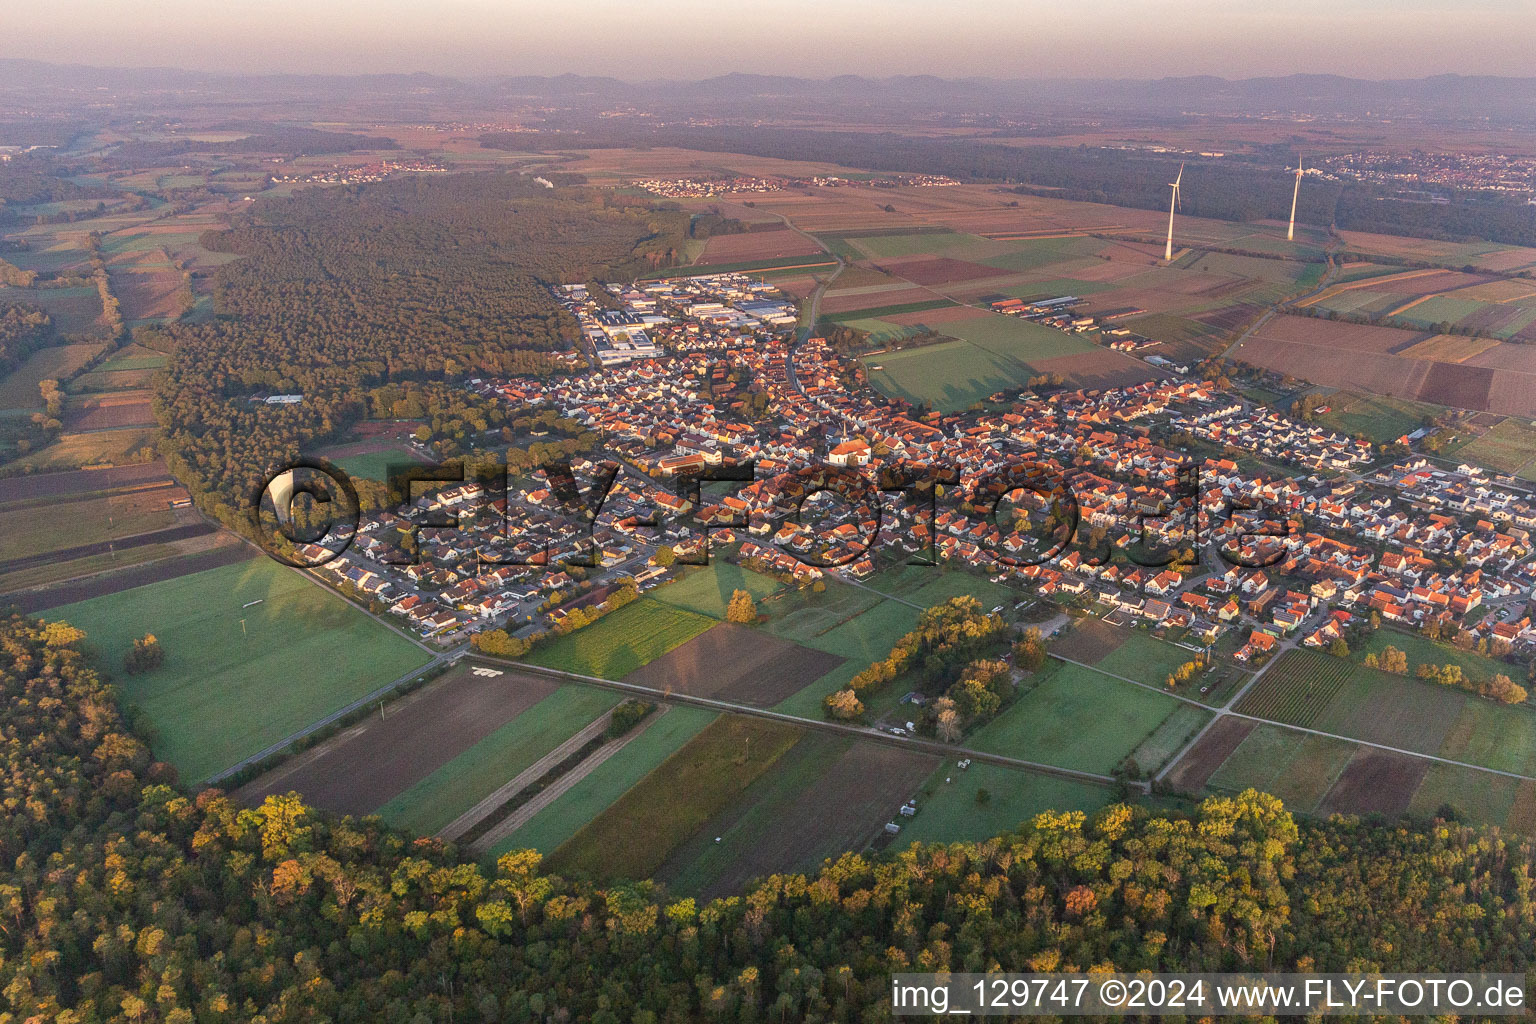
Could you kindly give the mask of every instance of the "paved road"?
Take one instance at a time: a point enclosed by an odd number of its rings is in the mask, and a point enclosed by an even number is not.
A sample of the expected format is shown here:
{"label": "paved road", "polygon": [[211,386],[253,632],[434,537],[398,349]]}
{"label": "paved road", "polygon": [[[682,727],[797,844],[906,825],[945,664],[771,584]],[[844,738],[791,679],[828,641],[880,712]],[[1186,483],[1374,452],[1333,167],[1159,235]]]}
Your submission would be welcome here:
{"label": "paved road", "polygon": [[[518,662],[511,662],[521,670],[604,687],[658,701],[696,706],[712,710],[761,718],[805,728],[858,738],[948,759],[967,758],[977,761],[1101,785],[1115,785],[1120,781],[1109,775],[1082,771],[915,737],[898,737],[867,726],[812,719],[733,702],[690,695]],[[486,662],[503,668],[508,662]]]}
{"label": "paved road", "polygon": [[784,214],[775,214],[788,229],[807,239],[837,260],[837,267],[811,293],[808,314],[805,326],[797,329],[795,341],[786,353],[786,377],[791,386],[803,396],[807,395],[797,377],[794,366],[794,354],[800,343],[808,339],[815,328],[818,318],[819,304],[824,293],[846,266],[846,262],[842,256],[829,250],[815,237],[799,228]]}

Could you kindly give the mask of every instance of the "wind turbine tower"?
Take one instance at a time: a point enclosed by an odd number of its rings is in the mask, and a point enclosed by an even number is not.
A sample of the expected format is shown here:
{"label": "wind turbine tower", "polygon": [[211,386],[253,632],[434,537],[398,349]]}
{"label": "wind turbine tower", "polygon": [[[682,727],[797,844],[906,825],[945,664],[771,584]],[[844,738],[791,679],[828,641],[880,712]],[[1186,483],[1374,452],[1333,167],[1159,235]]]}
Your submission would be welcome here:
{"label": "wind turbine tower", "polygon": [[1293,189],[1293,200],[1287,237],[1288,241],[1294,239],[1295,218],[1300,181],[1304,172],[1300,154],[1298,154],[1298,166],[1295,170],[1295,185]]}
{"label": "wind turbine tower", "polygon": [[1172,190],[1167,239],[1165,249],[1165,261],[1171,262],[1173,254],[1173,233],[1174,211],[1179,205],[1180,186],[1184,165],[1182,163],[1175,182],[1169,184]]}

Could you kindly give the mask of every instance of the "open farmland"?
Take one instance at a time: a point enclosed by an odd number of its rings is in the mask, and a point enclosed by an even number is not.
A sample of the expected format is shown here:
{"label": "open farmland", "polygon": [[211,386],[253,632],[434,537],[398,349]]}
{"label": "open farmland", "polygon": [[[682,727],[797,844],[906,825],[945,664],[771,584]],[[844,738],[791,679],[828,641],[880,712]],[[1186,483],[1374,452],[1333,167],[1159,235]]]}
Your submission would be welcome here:
{"label": "open farmland", "polygon": [[0,571],[4,571],[7,563],[51,552],[91,545],[167,528],[177,524],[177,514],[167,506],[170,494],[184,494],[180,489],[167,487],[71,502],[32,506],[4,511],[6,529],[0,533]]}
{"label": "open farmland", "polygon": [[1256,686],[1247,693],[1237,709],[1242,713],[1301,726],[1310,726],[1316,721],[1357,667],[1350,661],[1309,650],[1295,649],[1283,653],[1278,661],[1266,670]]}
{"label": "open farmland", "polygon": [[1276,316],[1242,344],[1234,354],[1237,359],[1319,384],[1455,407],[1529,417],[1536,416],[1536,357],[1519,345],[1503,343],[1472,356],[1464,363],[1415,358],[1406,352],[1434,335],[1389,327],[1367,326],[1304,317]]}
{"label": "open farmland", "polygon": [[337,812],[361,816],[373,812],[399,794],[555,694],[560,685],[544,675],[506,671],[493,678],[476,674],[463,664],[334,737],[276,767],[237,792],[235,797],[253,806],[269,795],[298,791],[312,805]]}
{"label": "open farmland", "polygon": [[890,820],[907,821],[897,811],[935,769],[939,758],[885,745],[809,732],[773,765],[672,852],[657,874],[675,890],[709,898],[740,890],[753,878],[780,872],[814,870],[823,859],[860,849]]}
{"label": "open farmland", "polygon": [[760,260],[776,260],[786,257],[826,256],[821,246],[797,232],[784,229],[780,230],[746,232],[713,236],[707,240],[703,254],[697,262],[703,269],[713,265],[742,263]]}
{"label": "open farmland", "polygon": [[47,615],[86,630],[89,645],[115,670],[134,639],[154,632],[166,652],[165,664],[152,672],[118,678],[126,704],[140,708],[154,733],[152,744],[157,756],[174,764],[188,782],[221,771],[427,662],[427,652],[298,574],[263,557],[57,608]]}
{"label": "open farmland", "polygon": [[485,852],[492,858],[512,849],[534,849],[549,855],[719,716],[714,711],[683,705],[661,707],[650,715],[634,738],[624,746],[620,756],[611,757],[582,774],[581,778],[534,814],[518,828],[491,843]]}
{"label": "open farmland", "polygon": [[1287,806],[1303,813],[1314,812],[1323,798],[1333,787],[1359,747],[1347,741],[1309,735],[1277,726],[1247,723],[1240,730],[1228,719],[1219,724],[1228,727],[1227,739],[1240,735],[1240,741],[1227,747],[1223,758],[1208,775],[1208,787],[1216,792],[1235,793],[1251,787],[1281,796]]}
{"label": "open farmland", "polygon": [[91,343],[59,345],[42,349],[34,353],[19,367],[0,381],[0,413],[39,410],[44,408],[38,383],[46,378],[60,381],[72,375],[102,351],[103,345]]}
{"label": "open farmland", "polygon": [[772,707],[838,666],[844,660],[837,655],[804,646],[753,628],[720,622],[712,628],[673,649],[624,677],[624,682],[696,696],[708,697],[761,707]]}
{"label": "open farmland", "polygon": [[780,723],[734,715],[718,717],[566,841],[549,858],[550,870],[600,879],[641,879],[656,873],[672,851],[780,759],[805,734],[798,728]]}
{"label": "open farmland", "polygon": [[102,310],[101,299],[95,284],[88,284],[61,288],[47,288],[43,289],[0,286],[0,304],[20,303],[41,308],[51,316],[58,331],[63,334],[76,335],[93,335],[103,339],[107,338],[107,331],[101,320]]}
{"label": "open farmland", "polygon": [[978,749],[1089,772],[1108,774],[1161,725],[1180,703],[1171,697],[1114,679],[1088,668],[1052,661],[1038,673],[1040,681],[966,741]]}

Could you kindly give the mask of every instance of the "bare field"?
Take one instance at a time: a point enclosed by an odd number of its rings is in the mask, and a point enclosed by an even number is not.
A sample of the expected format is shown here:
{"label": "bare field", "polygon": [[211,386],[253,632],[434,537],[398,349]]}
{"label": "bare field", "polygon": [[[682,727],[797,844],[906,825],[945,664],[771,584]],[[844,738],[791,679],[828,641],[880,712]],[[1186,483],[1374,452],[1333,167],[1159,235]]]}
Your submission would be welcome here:
{"label": "bare field", "polygon": [[819,246],[799,233],[785,229],[774,231],[757,231],[713,236],[707,240],[703,255],[697,262],[701,265],[732,263],[758,259],[774,259],[779,257],[821,255],[824,251]]}
{"label": "bare field", "polygon": [[1362,747],[1356,753],[1337,780],[1318,805],[1318,814],[1378,814],[1395,817],[1407,811],[1414,794],[1423,781],[1431,763],[1425,759]]}
{"label": "bare field", "polygon": [[720,623],[624,677],[625,682],[692,695],[728,700],[760,707],[772,707],[838,666],[845,660],[840,656],[802,646],[791,641],[732,623]]}
{"label": "bare field", "polygon": [[555,691],[559,684],[547,677],[508,669],[495,679],[474,675],[466,664],[386,707],[381,717],[371,717],[281,765],[234,793],[236,799],[251,806],[271,795],[297,790],[314,806],[355,816],[369,813]]}
{"label": "bare field", "polygon": [[1244,741],[1257,725],[1253,721],[1231,717],[1223,717],[1215,722],[1195,746],[1180,761],[1168,777],[1168,782],[1174,789],[1182,792],[1195,793],[1202,791],[1213,774]]}

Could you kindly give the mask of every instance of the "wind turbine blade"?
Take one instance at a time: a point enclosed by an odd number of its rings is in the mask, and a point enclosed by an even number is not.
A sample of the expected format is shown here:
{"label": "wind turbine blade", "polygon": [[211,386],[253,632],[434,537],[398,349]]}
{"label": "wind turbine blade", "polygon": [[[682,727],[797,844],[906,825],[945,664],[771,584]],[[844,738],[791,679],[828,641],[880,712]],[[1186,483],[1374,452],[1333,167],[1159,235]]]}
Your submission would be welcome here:
{"label": "wind turbine blade", "polygon": [[1181,181],[1182,177],[1182,173],[1185,165],[1182,162],[1175,183],[1175,188]]}

